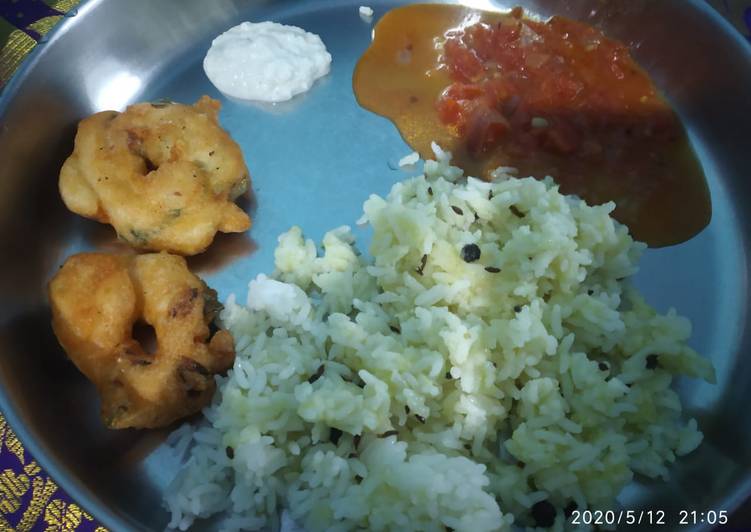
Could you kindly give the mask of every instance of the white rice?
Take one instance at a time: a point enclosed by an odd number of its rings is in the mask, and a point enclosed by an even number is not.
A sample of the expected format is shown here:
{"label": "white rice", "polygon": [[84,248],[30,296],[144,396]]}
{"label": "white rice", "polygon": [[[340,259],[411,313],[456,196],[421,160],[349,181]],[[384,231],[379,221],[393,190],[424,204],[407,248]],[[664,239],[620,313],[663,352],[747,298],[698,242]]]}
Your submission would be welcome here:
{"label": "white rice", "polygon": [[[237,360],[205,413],[207,422],[192,432],[191,456],[166,495],[172,527],[186,529],[197,519],[222,513],[224,530],[279,528],[282,508],[305,530],[495,530],[536,525],[532,506],[551,503],[558,514],[551,529],[561,530],[565,522],[563,510],[573,502],[581,509],[608,509],[634,474],[666,478],[670,462],[698,447],[702,437],[695,421],[682,419],[679,398],[671,388],[674,373],[714,381],[713,366],[687,346],[691,325],[674,311],[659,315],[628,284],[643,250],[610,215],[614,204],[590,207],[577,198],[562,196],[552,182],[513,178],[509,169],[498,169],[494,183],[462,177],[462,171],[449,165],[449,155],[436,147],[436,161],[425,161],[425,174],[394,185],[387,199],[372,195],[365,204],[363,220],[374,228],[369,259],[359,253],[346,226],[326,234],[321,256],[296,226],[279,238],[273,279],[260,275],[250,284],[247,308],[229,299],[221,318],[237,340]],[[464,245],[477,245],[481,257],[472,263],[462,259]]]}
{"label": "white rice", "polygon": [[374,11],[371,7],[367,6],[360,6],[358,10],[361,19],[366,22],[372,22]]}
{"label": "white rice", "polygon": [[403,168],[407,168],[412,167],[420,160],[419,154],[417,152],[413,152],[401,158],[398,163],[399,167]]}

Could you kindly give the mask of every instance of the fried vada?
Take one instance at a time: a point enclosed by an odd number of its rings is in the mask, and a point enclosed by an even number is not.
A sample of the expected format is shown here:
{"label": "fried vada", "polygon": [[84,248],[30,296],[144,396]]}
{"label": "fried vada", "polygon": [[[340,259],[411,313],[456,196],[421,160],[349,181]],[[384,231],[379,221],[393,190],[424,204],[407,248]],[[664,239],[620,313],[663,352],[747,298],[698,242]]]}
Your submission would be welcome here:
{"label": "fried vada", "polygon": [[166,102],[133,104],[122,113],[111,111],[99,112],[81,121],[78,127],[73,154],[65,162],[60,172],[59,189],[65,205],[72,211],[88,218],[112,225],[121,239],[139,250],[166,251],[183,255],[193,255],[204,251],[212,242],[217,232],[233,233],[248,230],[251,218],[233,201],[248,189],[250,180],[240,147],[218,123],[219,102],[203,95],[194,106]]}
{"label": "fried vada", "polygon": [[[187,269],[184,257],[162,253],[129,256],[98,253],[82,253],[70,257],[48,285],[55,334],[72,361],[95,385],[101,398],[101,418],[110,429],[162,427],[196,412],[209,403],[215,390],[214,375],[232,367],[235,354],[231,334],[223,329],[211,334],[209,326],[217,312],[216,293]],[[151,352],[132,335],[140,323],[153,328],[157,347]]]}

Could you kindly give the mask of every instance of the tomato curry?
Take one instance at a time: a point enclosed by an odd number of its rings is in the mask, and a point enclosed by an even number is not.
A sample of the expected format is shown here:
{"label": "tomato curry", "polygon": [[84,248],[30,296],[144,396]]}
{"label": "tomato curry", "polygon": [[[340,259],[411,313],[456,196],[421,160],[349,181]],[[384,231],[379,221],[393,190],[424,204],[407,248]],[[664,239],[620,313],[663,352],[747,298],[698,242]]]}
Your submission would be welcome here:
{"label": "tomato curry", "polygon": [[469,174],[486,177],[498,166],[517,167],[521,176],[553,176],[565,194],[577,194],[593,205],[613,200],[617,206],[614,216],[628,226],[634,237],[656,247],[686,241],[706,226],[712,213],[705,177],[678,117],[624,44],[604,36],[597,28],[558,16],[544,22],[525,18],[520,7],[509,13],[482,12],[461,6],[421,4],[403,7],[388,12],[376,26],[374,41],[358,63],[353,82],[358,101],[364,107],[393,120],[407,142],[425,157],[431,156],[431,140],[454,153],[454,162]]}

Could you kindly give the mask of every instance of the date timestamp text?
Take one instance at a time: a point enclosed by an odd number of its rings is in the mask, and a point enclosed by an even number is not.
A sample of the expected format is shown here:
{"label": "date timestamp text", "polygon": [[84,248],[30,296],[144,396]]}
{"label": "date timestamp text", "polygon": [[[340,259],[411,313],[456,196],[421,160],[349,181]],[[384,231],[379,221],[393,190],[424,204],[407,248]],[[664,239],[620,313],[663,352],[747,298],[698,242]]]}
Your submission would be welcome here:
{"label": "date timestamp text", "polygon": [[728,524],[728,512],[724,510],[708,510],[704,511],[692,510],[679,510],[676,521],[672,520],[664,510],[610,510],[606,511],[596,510],[574,510],[570,517],[570,524],[575,525],[651,525],[655,526],[672,524],[683,525],[695,525],[699,524],[720,525]]}

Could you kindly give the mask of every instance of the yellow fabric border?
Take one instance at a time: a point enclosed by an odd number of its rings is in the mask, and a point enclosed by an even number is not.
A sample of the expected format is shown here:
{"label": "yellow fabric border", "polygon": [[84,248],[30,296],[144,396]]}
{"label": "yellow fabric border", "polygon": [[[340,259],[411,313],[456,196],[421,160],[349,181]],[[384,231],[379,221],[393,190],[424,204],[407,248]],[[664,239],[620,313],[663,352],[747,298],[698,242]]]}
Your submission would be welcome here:
{"label": "yellow fabric border", "polygon": [[[23,446],[2,415],[0,415],[0,453],[13,456],[17,459],[19,467],[7,468],[0,471],[0,532],[31,532],[32,529],[39,530],[41,524],[46,532],[73,532],[84,528],[98,532],[108,532],[106,528],[95,525],[94,518],[74,503],[64,500],[58,487],[54,481],[43,473],[41,467],[32,459],[27,460]],[[30,500],[15,527],[8,517],[22,509],[22,500],[30,495]]]}

